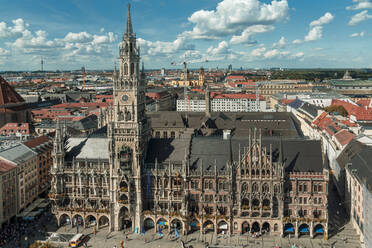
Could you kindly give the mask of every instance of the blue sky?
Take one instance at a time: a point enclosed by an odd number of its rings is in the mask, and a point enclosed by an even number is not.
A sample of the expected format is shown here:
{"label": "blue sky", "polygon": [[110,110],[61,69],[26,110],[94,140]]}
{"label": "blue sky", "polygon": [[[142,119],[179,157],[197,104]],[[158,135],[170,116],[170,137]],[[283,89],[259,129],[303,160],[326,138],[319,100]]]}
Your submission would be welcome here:
{"label": "blue sky", "polygon": [[[214,67],[224,68],[231,64],[236,68],[240,67],[249,68],[286,67],[296,68],[358,68],[372,67],[372,0],[274,0],[159,0],[131,0],[133,24],[146,68],[178,68],[170,62],[180,63],[184,60],[188,61],[191,67]],[[40,57],[44,57],[46,70],[67,69],[78,69],[84,66],[88,69],[112,69],[118,54],[118,46],[125,28],[128,1],[112,0],[108,1],[94,0],[1,0],[0,17],[0,70],[36,70],[40,68]]]}

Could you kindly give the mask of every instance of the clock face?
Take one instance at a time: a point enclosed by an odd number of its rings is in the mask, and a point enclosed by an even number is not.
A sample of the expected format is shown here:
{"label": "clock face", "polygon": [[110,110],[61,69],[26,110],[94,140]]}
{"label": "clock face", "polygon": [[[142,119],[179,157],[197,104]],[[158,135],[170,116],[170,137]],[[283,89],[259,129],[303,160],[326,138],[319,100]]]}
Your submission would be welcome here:
{"label": "clock face", "polygon": [[123,94],[121,98],[122,100],[124,102],[128,101],[129,97],[129,96],[124,94],[124,96]]}

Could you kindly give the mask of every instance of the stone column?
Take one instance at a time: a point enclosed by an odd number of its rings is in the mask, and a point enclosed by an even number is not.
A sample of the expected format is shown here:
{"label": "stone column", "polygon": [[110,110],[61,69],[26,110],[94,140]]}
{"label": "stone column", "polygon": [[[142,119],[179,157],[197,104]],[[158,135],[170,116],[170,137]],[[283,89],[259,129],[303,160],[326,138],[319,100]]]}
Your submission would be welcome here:
{"label": "stone column", "polygon": [[295,225],[295,237],[298,238],[299,236],[298,227],[298,223],[296,220]]}
{"label": "stone column", "polygon": [[313,223],[311,220],[310,227],[309,226],[310,230],[309,229],[310,233],[310,238],[313,238]]}

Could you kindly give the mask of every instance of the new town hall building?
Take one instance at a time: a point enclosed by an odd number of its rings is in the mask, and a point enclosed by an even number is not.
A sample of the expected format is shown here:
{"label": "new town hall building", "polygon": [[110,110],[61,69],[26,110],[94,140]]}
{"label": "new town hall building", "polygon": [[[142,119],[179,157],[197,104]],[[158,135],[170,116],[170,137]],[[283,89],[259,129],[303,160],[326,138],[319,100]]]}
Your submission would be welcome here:
{"label": "new town hall building", "polygon": [[140,56],[128,9],[127,27],[119,49],[120,70],[114,72],[114,101],[109,120],[105,122],[102,128],[86,137],[65,137],[65,127],[58,123],[54,142],[51,198],[54,212],[60,225],[65,224],[102,227],[108,226],[110,230],[130,229],[138,232],[161,228],[165,231],[173,231],[175,227],[182,233],[188,233],[193,231],[242,234],[250,232],[268,232],[275,234],[314,235],[318,234],[327,235],[328,225],[327,201],[329,174],[319,141],[312,141],[301,139],[297,126],[290,113],[197,113],[159,112],[145,115],[145,75],[139,70]]}

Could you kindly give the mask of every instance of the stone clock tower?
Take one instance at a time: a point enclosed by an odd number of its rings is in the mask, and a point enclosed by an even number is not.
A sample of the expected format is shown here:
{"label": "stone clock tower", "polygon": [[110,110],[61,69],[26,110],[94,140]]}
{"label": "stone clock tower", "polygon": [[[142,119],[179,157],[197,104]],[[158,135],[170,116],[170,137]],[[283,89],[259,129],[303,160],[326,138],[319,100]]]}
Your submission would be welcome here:
{"label": "stone clock tower", "polygon": [[141,226],[142,201],[141,196],[141,177],[147,145],[150,135],[150,126],[145,114],[145,83],[144,74],[139,72],[140,54],[140,50],[136,43],[136,36],[133,31],[130,12],[130,5],[128,5],[128,14],[125,34],[123,36],[119,49],[120,70],[117,72],[115,67],[114,76],[114,89],[113,122],[109,125],[108,129],[110,160],[110,168],[111,186],[110,190],[111,208],[112,229],[117,230],[128,228],[140,230]]}

